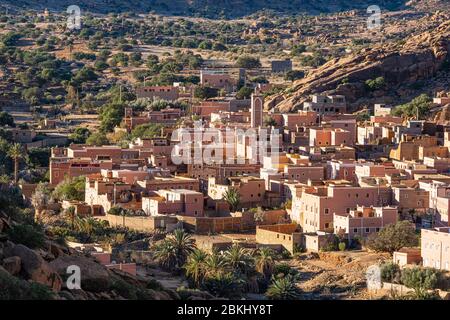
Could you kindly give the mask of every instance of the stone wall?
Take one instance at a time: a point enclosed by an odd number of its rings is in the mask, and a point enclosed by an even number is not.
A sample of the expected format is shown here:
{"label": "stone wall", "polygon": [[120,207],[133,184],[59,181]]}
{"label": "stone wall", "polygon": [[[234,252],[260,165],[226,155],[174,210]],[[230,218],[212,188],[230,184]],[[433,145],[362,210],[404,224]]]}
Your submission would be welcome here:
{"label": "stone wall", "polygon": [[152,231],[156,229],[161,228],[165,229],[170,226],[176,224],[179,220],[175,217],[170,216],[152,217],[147,216],[141,217],[125,217],[108,214],[104,216],[100,216],[96,218],[108,221],[111,226],[124,226],[134,230],[143,231]]}
{"label": "stone wall", "polygon": [[183,222],[183,226],[187,229],[193,232],[200,234],[214,233],[235,232],[239,232],[245,230],[249,230],[252,228],[242,222],[242,217],[196,217],[178,216],[178,219]]}

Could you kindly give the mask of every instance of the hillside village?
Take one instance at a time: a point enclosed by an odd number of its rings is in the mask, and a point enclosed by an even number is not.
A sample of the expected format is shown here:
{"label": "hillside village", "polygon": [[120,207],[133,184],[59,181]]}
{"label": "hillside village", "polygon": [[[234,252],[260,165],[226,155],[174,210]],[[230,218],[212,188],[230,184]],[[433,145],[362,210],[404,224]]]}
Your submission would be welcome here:
{"label": "hillside village", "polygon": [[[155,15],[87,13],[80,30],[67,30],[65,14],[47,9],[30,11],[0,5],[0,35],[0,283],[4,288],[0,299],[114,300],[119,299],[193,300],[226,299],[270,300],[361,299],[450,299],[450,68],[450,28],[448,12],[414,6],[387,14],[388,27],[373,37],[363,29],[367,13],[356,10],[335,14],[270,19],[261,14],[248,20],[213,20]],[[73,264],[82,268],[81,289],[69,289],[66,269]],[[368,286],[370,268],[376,265],[379,279],[375,287]],[[336,21],[340,30],[331,32]]]}

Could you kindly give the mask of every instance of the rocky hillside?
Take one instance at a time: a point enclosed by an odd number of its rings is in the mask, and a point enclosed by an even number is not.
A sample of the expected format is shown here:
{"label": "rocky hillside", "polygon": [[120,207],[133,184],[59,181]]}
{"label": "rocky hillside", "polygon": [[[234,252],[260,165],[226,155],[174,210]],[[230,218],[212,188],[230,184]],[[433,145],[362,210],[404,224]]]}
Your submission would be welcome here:
{"label": "rocky hillside", "polygon": [[[449,85],[450,27],[449,15],[445,13],[438,13],[425,19],[434,19],[440,22],[437,27],[431,30],[396,43],[380,44],[373,47],[364,48],[359,52],[350,54],[340,59],[333,59],[317,69],[310,72],[307,77],[295,82],[292,87],[281,94],[271,97],[267,103],[268,108],[278,107],[282,111],[298,109],[310,94],[325,92],[332,94],[342,94],[346,96],[354,109],[374,102],[397,103],[408,100],[419,92],[440,90],[445,89]],[[382,87],[368,88],[366,81],[375,79],[383,76],[385,83]]]}
{"label": "rocky hillside", "polygon": [[[80,0],[76,2],[82,9],[97,12],[117,12],[122,11],[145,12],[154,11],[158,13],[163,13],[212,17],[226,16],[230,17],[234,17],[247,15],[263,9],[269,9],[281,12],[291,13],[294,12],[305,12],[315,14],[365,8],[373,4],[373,1],[365,0],[293,0],[289,1],[285,0],[224,0],[222,1],[212,0],[131,0],[127,1],[117,0]],[[46,8],[58,10],[62,10],[73,4],[73,1],[63,0],[41,0],[37,1],[33,0],[7,0],[1,2],[11,5],[21,7],[41,9]],[[394,9],[403,6],[406,0],[386,0],[381,3],[388,10]]]}
{"label": "rocky hillside", "polygon": [[[15,221],[6,213],[0,211],[0,300],[20,299],[31,300],[89,300],[146,299],[166,300],[179,299],[179,295],[175,291],[166,289],[157,281],[136,276],[117,270],[108,269],[89,256],[59,243],[46,234],[44,242],[37,247],[32,247],[12,241],[10,229],[23,230],[29,234],[33,234],[31,230],[25,229],[24,225]],[[81,268],[81,290],[69,290],[66,285],[68,267],[75,265]],[[21,239],[28,238],[21,235]]]}
{"label": "rocky hillside", "polygon": [[[140,300],[210,299],[214,297],[206,292],[187,289],[179,290],[169,289],[164,286],[157,275],[150,275],[145,271],[148,264],[148,258],[139,256],[132,258],[139,266],[137,277],[119,270],[109,269],[99,262],[91,255],[89,250],[76,250],[66,245],[66,241],[55,233],[55,229],[62,228],[54,225],[50,228],[50,220],[61,227],[61,220],[54,214],[44,219],[40,216],[39,222],[35,222],[34,213],[30,208],[24,206],[21,195],[17,188],[8,184],[0,183],[0,202],[2,206],[0,210],[0,300]],[[80,270],[81,289],[70,289],[67,285],[68,279],[72,272],[67,269],[71,266],[78,266]],[[133,251],[133,244],[143,248],[138,241],[125,243],[115,249],[121,249],[115,259],[126,259],[120,254],[126,249]],[[155,233],[150,237],[141,240],[148,243],[155,241]]]}

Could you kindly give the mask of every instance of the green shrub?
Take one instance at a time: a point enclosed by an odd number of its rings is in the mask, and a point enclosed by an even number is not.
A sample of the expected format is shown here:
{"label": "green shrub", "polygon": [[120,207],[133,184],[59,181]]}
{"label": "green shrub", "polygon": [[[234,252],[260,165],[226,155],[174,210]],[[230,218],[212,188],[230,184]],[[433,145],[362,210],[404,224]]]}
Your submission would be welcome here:
{"label": "green shrub", "polygon": [[160,282],[154,279],[150,279],[147,281],[146,288],[149,289],[150,289],[158,291],[162,291],[164,288]]}
{"label": "green shrub", "polygon": [[337,236],[335,235],[331,235],[327,242],[320,250],[324,252],[332,251],[336,251],[338,248],[339,240]]}
{"label": "green shrub", "polygon": [[275,265],[273,273],[276,276],[281,274],[285,276],[290,275],[295,275],[299,272],[295,269],[294,269],[287,264],[286,263],[283,263]]}
{"label": "green shrub", "polygon": [[346,250],[346,246],[345,242],[340,242],[338,246],[338,247],[340,251],[344,251]]}
{"label": "green shrub", "polygon": [[399,250],[404,247],[413,247],[417,246],[418,242],[418,238],[415,232],[415,228],[412,224],[407,221],[399,221],[399,222],[385,226],[379,233],[375,233],[370,235],[367,240],[367,245],[369,248],[378,252],[387,252],[392,253]]}
{"label": "green shrub", "polygon": [[273,280],[273,281],[267,290],[266,293],[267,298],[271,300],[294,300],[299,299],[300,290],[296,287],[294,279],[289,276],[282,278]]}
{"label": "green shrub", "polygon": [[379,90],[385,87],[386,83],[384,78],[382,77],[378,77],[374,79],[370,79],[365,82],[366,87],[371,91]]}
{"label": "green shrub", "polygon": [[381,276],[382,281],[394,283],[399,283],[401,279],[401,272],[400,267],[396,264],[392,262],[389,262],[385,263],[380,266]]}
{"label": "green shrub", "polygon": [[403,270],[401,279],[403,284],[408,287],[414,289],[416,298],[421,299],[425,299],[429,296],[427,290],[435,289],[437,284],[440,277],[440,273],[438,270],[429,268],[413,267],[415,268],[405,269]]}
{"label": "green shrub", "polygon": [[43,232],[36,227],[31,225],[25,224],[18,224],[7,230],[7,235],[11,241],[17,244],[22,244],[32,249],[37,248],[42,248],[45,244],[45,237]]}
{"label": "green shrub", "polygon": [[239,57],[236,62],[236,66],[240,68],[244,68],[248,69],[257,68],[261,67],[261,63],[259,59],[259,58],[246,55]]}
{"label": "green shrub", "polygon": [[281,254],[281,258],[287,260],[292,258],[292,254],[287,250],[282,250]]}
{"label": "green shrub", "polygon": [[16,278],[8,273],[4,271],[0,270],[0,300],[50,300],[54,299],[54,294],[50,289],[43,285],[36,283],[32,282],[32,283]]}
{"label": "green shrub", "polygon": [[111,288],[115,290],[123,297],[130,300],[148,300],[152,299],[152,294],[151,296],[150,292],[145,289],[138,287],[135,286],[119,278],[114,280]]}

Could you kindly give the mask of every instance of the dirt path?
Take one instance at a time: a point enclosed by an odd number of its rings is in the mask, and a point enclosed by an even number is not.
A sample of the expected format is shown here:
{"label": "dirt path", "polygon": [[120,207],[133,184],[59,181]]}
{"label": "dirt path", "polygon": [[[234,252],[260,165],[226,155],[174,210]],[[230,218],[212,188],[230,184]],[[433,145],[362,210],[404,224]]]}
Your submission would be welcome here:
{"label": "dirt path", "polygon": [[300,272],[298,287],[303,291],[302,299],[369,299],[373,298],[368,292],[366,286],[365,272],[369,266],[377,263],[388,258],[387,256],[381,254],[371,253],[364,251],[350,251],[342,253],[340,252],[320,253],[319,255],[303,254],[296,260],[291,260],[289,264]]}

